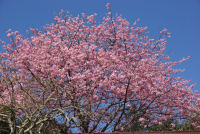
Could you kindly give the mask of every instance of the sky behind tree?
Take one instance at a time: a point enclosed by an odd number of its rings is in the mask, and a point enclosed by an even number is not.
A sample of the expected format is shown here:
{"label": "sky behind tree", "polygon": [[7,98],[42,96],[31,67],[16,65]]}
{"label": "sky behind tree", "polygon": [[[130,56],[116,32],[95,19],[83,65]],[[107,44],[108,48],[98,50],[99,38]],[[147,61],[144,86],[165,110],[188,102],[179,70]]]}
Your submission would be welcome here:
{"label": "sky behind tree", "polygon": [[36,28],[40,29],[47,24],[54,23],[54,16],[58,14],[62,8],[65,11],[69,11],[74,17],[83,12],[89,15],[95,13],[97,13],[96,19],[100,22],[102,18],[106,13],[106,3],[109,2],[111,6],[111,10],[114,14],[118,14],[125,18],[132,23],[139,18],[140,19],[139,26],[148,26],[151,38],[159,39],[159,33],[163,28],[167,28],[169,32],[173,33],[171,37],[166,45],[166,51],[165,53],[169,55],[173,61],[181,59],[183,57],[191,56],[191,58],[177,67],[185,70],[185,72],[181,74],[185,79],[189,79],[193,82],[197,83],[196,89],[200,90],[200,59],[199,61],[200,54],[199,49],[200,51],[200,0],[132,0],[56,0],[0,0],[0,38],[3,40],[8,41],[8,39],[6,36],[6,31],[10,29],[19,31],[21,34],[25,35],[27,30],[31,28]]}

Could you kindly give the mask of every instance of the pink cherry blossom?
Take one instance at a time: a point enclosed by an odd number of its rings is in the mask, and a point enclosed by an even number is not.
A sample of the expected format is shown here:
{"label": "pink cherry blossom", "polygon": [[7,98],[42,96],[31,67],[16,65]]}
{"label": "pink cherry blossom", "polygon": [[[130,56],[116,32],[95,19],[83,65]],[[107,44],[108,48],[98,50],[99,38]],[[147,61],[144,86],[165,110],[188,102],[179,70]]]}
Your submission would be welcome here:
{"label": "pink cherry blossom", "polygon": [[[62,11],[59,16],[54,17],[56,23],[45,26],[43,32],[36,29],[30,29],[31,36],[26,38],[17,32],[7,31],[9,37],[13,36],[10,43],[4,46],[5,51],[0,53],[1,58],[0,71],[0,100],[1,108],[10,107],[16,111],[16,119],[23,121],[17,125],[24,124],[16,127],[21,129],[25,134],[25,128],[36,129],[30,124],[38,124],[42,126],[43,121],[51,120],[61,118],[66,121],[66,126],[70,128],[76,128],[78,131],[87,133],[98,132],[117,131],[128,126],[133,121],[139,121],[144,127],[157,124],[162,125],[162,122],[172,118],[179,120],[191,120],[195,126],[199,125],[200,121],[197,117],[200,111],[199,92],[193,92],[194,86],[191,82],[178,75],[182,70],[173,68],[189,58],[184,58],[179,61],[171,61],[169,56],[164,53],[169,34],[165,28],[161,33],[161,38],[157,40],[150,37],[147,33],[148,27],[136,27],[138,20],[132,25],[124,18],[120,16],[112,17],[110,11],[99,23],[95,19],[95,14],[87,16],[83,13],[81,16],[75,17],[66,14]],[[135,114],[127,118],[125,113],[134,112]],[[109,3],[105,6],[110,9]],[[174,128],[174,123],[170,125]]]}
{"label": "pink cherry blossom", "polygon": [[106,5],[107,10],[110,10],[110,4],[108,2]]}
{"label": "pink cherry blossom", "polygon": [[146,120],[144,118],[140,118],[139,121],[140,122],[144,122]]}

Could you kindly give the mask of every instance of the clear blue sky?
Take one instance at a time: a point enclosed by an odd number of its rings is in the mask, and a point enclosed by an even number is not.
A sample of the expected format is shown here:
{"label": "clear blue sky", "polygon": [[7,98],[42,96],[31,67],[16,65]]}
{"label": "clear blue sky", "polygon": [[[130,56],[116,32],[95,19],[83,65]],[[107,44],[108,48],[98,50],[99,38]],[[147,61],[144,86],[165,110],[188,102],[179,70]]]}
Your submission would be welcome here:
{"label": "clear blue sky", "polygon": [[87,14],[98,13],[97,19],[101,20],[100,16],[102,17],[106,11],[105,5],[108,1],[111,5],[111,10],[115,13],[121,14],[123,17],[127,18],[130,22],[134,22],[138,17],[141,20],[139,24],[143,26],[148,26],[151,33],[154,38],[158,38],[160,29],[167,28],[172,34],[172,38],[168,40],[166,47],[166,53],[173,58],[171,60],[177,60],[183,57],[191,56],[191,59],[178,66],[187,70],[182,74],[185,79],[189,79],[193,82],[197,83],[196,89],[200,89],[200,32],[200,0],[0,0],[0,38],[7,41],[6,32],[9,28],[16,30],[25,35],[25,31],[32,27],[40,29],[47,24],[54,22],[53,20],[54,16],[58,14],[61,9],[68,11],[74,16],[80,13],[84,12]]}

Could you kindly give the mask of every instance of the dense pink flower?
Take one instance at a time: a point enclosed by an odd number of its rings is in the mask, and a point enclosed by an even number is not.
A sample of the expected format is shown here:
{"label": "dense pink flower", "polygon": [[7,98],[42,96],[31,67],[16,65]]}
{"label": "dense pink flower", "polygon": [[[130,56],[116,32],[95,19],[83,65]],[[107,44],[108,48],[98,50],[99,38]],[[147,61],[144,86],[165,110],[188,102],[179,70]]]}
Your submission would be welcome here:
{"label": "dense pink flower", "polygon": [[171,123],[171,127],[172,125],[173,129],[176,125],[173,123]]}
{"label": "dense pink flower", "polygon": [[139,118],[139,122],[144,122],[146,120],[143,118]]}
{"label": "dense pink flower", "polygon": [[[62,109],[70,118],[77,118],[72,121],[65,123],[72,127],[76,127],[82,132],[84,127],[79,127],[79,124],[91,124],[87,130],[92,132],[105,131],[109,129],[117,130],[123,128],[133,120],[138,120],[141,124],[150,126],[156,124],[161,125],[161,122],[172,118],[183,119],[188,119],[196,117],[199,113],[199,96],[198,92],[193,92],[194,84],[190,84],[190,81],[185,80],[181,77],[175,77],[177,73],[183,71],[178,69],[174,69],[174,66],[188,59],[188,57],[176,62],[169,61],[170,57],[164,54],[166,41],[169,34],[165,28],[161,33],[162,37],[158,40],[154,40],[147,35],[147,27],[137,27],[135,22],[133,26],[125,19],[120,16],[112,17],[110,12],[103,18],[103,22],[97,23],[94,18],[95,14],[88,16],[84,14],[78,17],[64,16],[64,18],[57,16],[55,18],[56,23],[48,25],[44,28],[44,32],[36,29],[31,29],[32,34],[30,38],[25,38],[17,32],[8,31],[8,36],[13,36],[13,40],[3,48],[6,50],[0,54],[1,58],[0,71],[1,75],[0,80],[0,104],[10,106],[11,103],[15,103],[16,111],[20,109],[25,112],[20,117],[35,114],[35,118],[41,118],[37,114],[45,111],[50,112],[49,115],[63,115]],[[136,113],[127,119],[124,113],[135,111]],[[195,119],[195,125],[198,126],[199,119]],[[105,5],[109,11],[109,4]],[[175,124],[171,124],[173,128]],[[16,99],[13,102],[12,98]],[[33,121],[38,120],[33,118]],[[144,122],[149,124],[143,124]]]}
{"label": "dense pink flower", "polygon": [[107,10],[110,10],[110,4],[108,2],[106,5]]}

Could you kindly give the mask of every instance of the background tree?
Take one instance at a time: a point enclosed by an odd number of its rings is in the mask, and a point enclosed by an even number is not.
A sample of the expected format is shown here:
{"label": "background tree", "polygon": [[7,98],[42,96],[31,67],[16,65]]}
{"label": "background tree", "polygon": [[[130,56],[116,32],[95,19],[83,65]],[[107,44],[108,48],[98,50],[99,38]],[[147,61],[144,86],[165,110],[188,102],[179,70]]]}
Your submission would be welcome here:
{"label": "background tree", "polygon": [[[119,131],[131,125],[135,125],[141,128],[149,127],[172,118],[180,119],[189,119],[191,114],[196,115],[199,111],[199,99],[198,101],[199,94],[192,91],[194,85],[185,80],[181,77],[175,77],[176,73],[182,71],[172,67],[186,60],[186,58],[176,62],[169,61],[169,56],[163,54],[165,47],[167,37],[170,36],[166,29],[163,30],[159,39],[157,40],[150,38],[147,33],[147,27],[137,27],[136,22],[132,25],[125,19],[120,16],[112,16],[110,10],[100,23],[96,22],[94,18],[95,14],[86,17],[84,13],[76,17],[72,17],[61,10],[60,16],[55,17],[55,24],[50,24],[45,27],[43,32],[36,29],[31,29],[27,39],[17,32],[8,31],[11,42],[4,46],[5,51],[1,53],[0,79],[1,93],[1,108],[10,108],[10,115],[2,115],[8,122],[11,133],[44,133],[50,128],[52,128],[51,133],[84,132],[96,132]],[[53,129],[51,122],[57,123]],[[130,111],[134,114],[127,118]],[[106,8],[109,10],[109,3]],[[197,119],[196,124],[199,124]]]}

